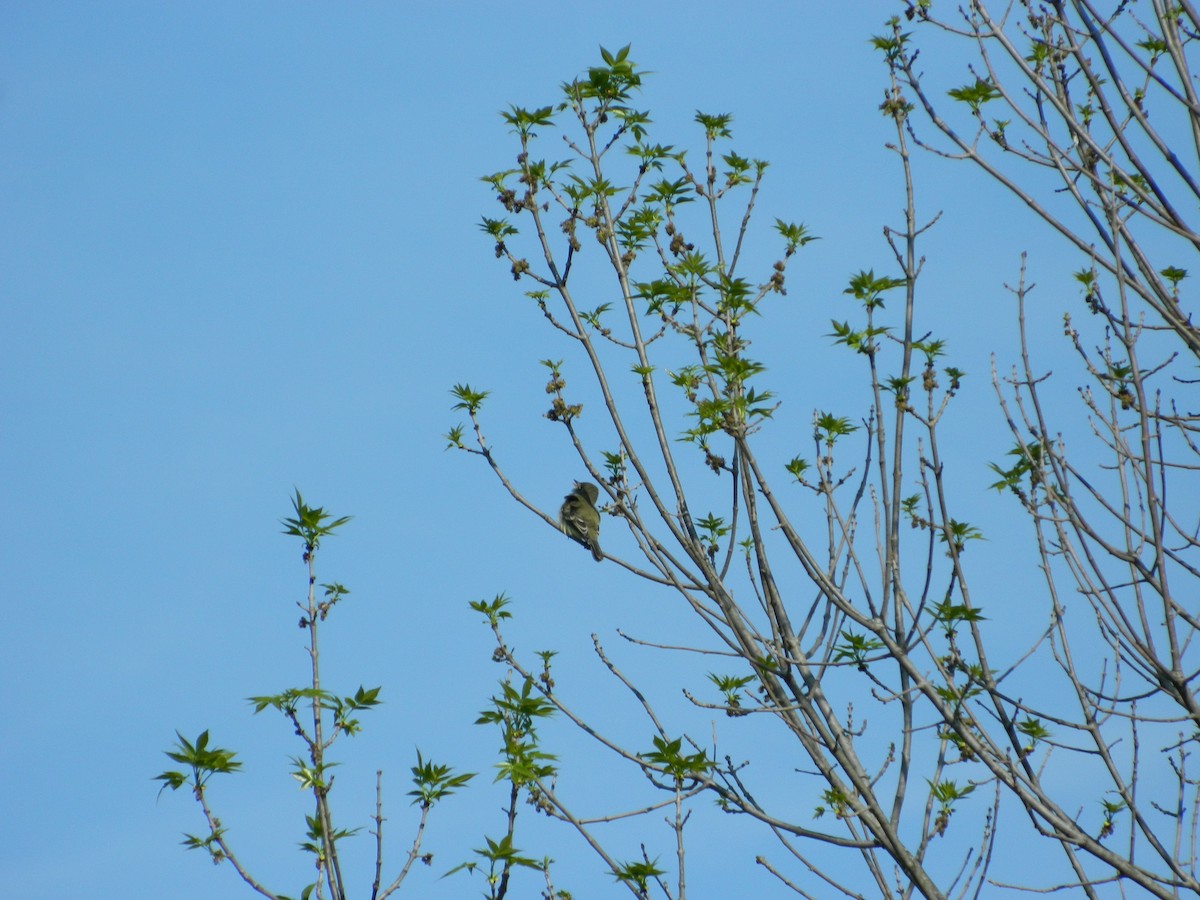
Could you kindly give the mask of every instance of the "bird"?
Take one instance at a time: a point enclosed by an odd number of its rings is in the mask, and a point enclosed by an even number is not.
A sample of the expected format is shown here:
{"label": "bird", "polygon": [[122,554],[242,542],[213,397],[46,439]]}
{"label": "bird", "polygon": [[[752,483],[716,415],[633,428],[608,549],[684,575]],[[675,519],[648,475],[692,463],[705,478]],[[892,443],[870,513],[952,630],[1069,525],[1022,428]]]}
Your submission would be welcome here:
{"label": "bird", "polygon": [[596,507],[600,489],[595,484],[576,481],[573,490],[565,497],[559,513],[559,527],[567,536],[590,549],[593,559],[599,562],[605,558],[598,542],[598,534],[600,527],[600,515]]}

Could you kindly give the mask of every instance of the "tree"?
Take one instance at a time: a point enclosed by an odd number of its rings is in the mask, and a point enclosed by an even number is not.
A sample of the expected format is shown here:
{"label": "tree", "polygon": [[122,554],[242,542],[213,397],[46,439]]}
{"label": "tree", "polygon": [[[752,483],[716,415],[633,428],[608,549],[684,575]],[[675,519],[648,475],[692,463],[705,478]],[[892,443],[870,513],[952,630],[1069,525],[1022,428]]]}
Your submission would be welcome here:
{"label": "tree", "polygon": [[[598,822],[580,817],[554,784],[557,764],[544,756],[514,782],[506,833],[511,847],[518,794],[576,830],[634,896],[686,897],[685,822],[699,801],[760,824],[790,859],[757,861],[801,896],[968,896],[1015,875],[1028,888],[1073,887],[1089,896],[1114,880],[1162,898],[1200,889],[1195,866],[1197,781],[1191,759],[1196,733],[1196,535],[1197,418],[1186,405],[1199,338],[1180,299],[1181,263],[1200,243],[1184,220],[1195,174],[1172,149],[1181,136],[1200,142],[1200,117],[1185,53],[1200,25],[1189,3],[1137,16],[1122,2],[1104,19],[1082,2],[1014,6],[1001,21],[971,2],[958,23],[935,21],[928,2],[904,4],[909,21],[969,41],[978,61],[968,83],[943,94],[923,84],[915,40],[898,17],[874,40],[890,75],[885,101],[906,207],[901,225],[884,229],[895,272],[856,271],[844,290],[855,312],[832,322],[831,345],[857,361],[869,404],[853,413],[817,407],[799,428],[812,437],[809,452],[772,463],[778,440],[796,441],[797,422],[775,401],[766,364],[748,352],[757,321],[776,312],[794,256],[815,238],[802,223],[775,221],[776,262],[752,247],[754,213],[768,163],[730,150],[732,116],[697,113],[703,144],[698,158],[650,137],[651,116],[632,105],[644,75],[623,47],[563,86],[559,103],[504,113],[517,144],[514,166],[486,177],[504,214],[481,221],[496,253],[573,357],[546,361],[551,420],[601,490],[606,534],[621,528],[634,553],[607,558],[647,591],[673,593],[677,615],[703,623],[709,642],[680,650],[712,660],[708,685],[682,684],[688,704],[663,711],[596,646],[600,658],[642,711],[648,737],[636,747],[604,733],[555,689],[549,653],[532,662],[510,649],[506,601],[475,605],[493,626],[508,697],[537,697],[600,741],[664,797],[644,810],[673,809],[674,873],[645,851],[629,862],[607,848]],[[1046,589],[1027,603],[1046,624],[1028,647],[1004,645],[1003,585],[975,583],[967,550],[984,535],[949,486],[948,469],[980,466],[942,446],[940,425],[956,412],[965,377],[922,316],[920,239],[937,218],[919,219],[911,156],[930,128],[950,143],[934,152],[974,163],[1013,192],[1081,252],[1077,276],[1089,321],[1065,326],[1088,386],[1078,395],[1088,419],[1075,433],[1044,402],[1051,385],[1022,340],[992,380],[1014,444],[997,450],[990,477],[1029,524]],[[527,498],[485,436],[486,392],[462,383],[452,391],[470,422],[448,432],[449,444],[484,461],[517,503],[555,528],[555,514]],[[763,772],[705,736],[714,710],[729,718],[724,739],[736,745],[739,724],[764,717],[798,762],[789,773]],[[1052,874],[1009,866],[993,878],[997,852],[1022,853],[1043,842],[1058,849],[1062,863]],[[570,385],[580,364],[595,388],[608,445],[578,427],[585,408]],[[608,272],[605,287],[576,273],[597,253]],[[1013,290],[1021,318],[1031,288],[1023,270]],[[543,137],[560,128],[565,151],[545,154]],[[961,108],[972,134],[963,139],[947,118]],[[803,810],[774,798],[799,791],[810,799]],[[1056,190],[1037,180],[1045,170],[1061,179]],[[1050,204],[1074,202],[1074,219]]]}
{"label": "tree", "polygon": [[[338,843],[361,830],[336,826],[330,800],[334,783],[334,763],[329,750],[340,737],[352,737],[363,728],[358,716],[380,704],[380,688],[358,688],[353,695],[340,696],[322,686],[320,662],[320,625],[351,592],[341,583],[316,584],[316,556],[322,540],[335,534],[351,517],[335,518],[323,508],[307,505],[297,489],[293,501],[294,516],[284,519],[285,534],[301,540],[307,576],[306,598],[297,604],[301,611],[299,623],[308,636],[309,680],[307,686],[249,698],[256,714],[271,709],[283,715],[304,747],[303,755],[293,757],[292,775],[304,790],[311,792],[315,809],[306,819],[306,839],[299,847],[311,856],[316,879],[301,889],[300,900],[326,897],[342,900],[350,896],[351,874],[343,874]],[[238,773],[242,765],[234,751],[211,745],[208,729],[192,741],[177,733],[177,744],[165,754],[183,769],[168,770],[155,777],[165,789],[189,788],[202,813],[208,833],[185,835],[184,847],[206,851],[214,863],[229,862],[242,881],[255,892],[273,900],[290,899],[266,886],[253,873],[253,867],[239,857],[208,795],[212,776]],[[454,772],[450,767],[424,759],[418,750],[416,763],[411,769],[413,789],[407,793],[420,811],[411,843],[398,872],[384,880],[383,770],[375,772],[376,809],[372,819],[375,848],[370,897],[382,900],[399,890],[417,860],[430,861],[422,846],[430,811],[439,801],[462,788],[474,775]]]}

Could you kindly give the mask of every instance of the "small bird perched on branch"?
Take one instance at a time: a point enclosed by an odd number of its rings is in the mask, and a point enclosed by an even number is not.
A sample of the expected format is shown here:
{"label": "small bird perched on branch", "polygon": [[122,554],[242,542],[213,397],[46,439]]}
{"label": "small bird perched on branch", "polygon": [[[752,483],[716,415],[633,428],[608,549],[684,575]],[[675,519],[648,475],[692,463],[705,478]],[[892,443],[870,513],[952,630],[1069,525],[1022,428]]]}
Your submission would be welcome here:
{"label": "small bird perched on branch", "polygon": [[590,549],[594,559],[599,563],[604,557],[597,539],[600,526],[600,515],[596,506],[599,495],[599,489],[595,484],[576,481],[574,489],[565,497],[559,513],[559,524],[561,529],[567,536]]}

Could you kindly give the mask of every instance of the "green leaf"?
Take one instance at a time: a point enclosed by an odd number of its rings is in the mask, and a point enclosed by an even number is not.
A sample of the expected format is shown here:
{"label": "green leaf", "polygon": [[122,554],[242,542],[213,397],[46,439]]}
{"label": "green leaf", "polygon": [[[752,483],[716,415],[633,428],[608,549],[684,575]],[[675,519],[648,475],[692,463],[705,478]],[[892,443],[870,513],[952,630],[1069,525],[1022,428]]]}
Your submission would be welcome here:
{"label": "green leaf", "polygon": [[967,540],[984,540],[982,531],[968,523],[959,521],[951,518],[940,534],[940,539],[945,543],[952,543],[956,551],[962,552]]}
{"label": "green leaf", "polygon": [[457,398],[459,402],[453,405],[451,409],[465,409],[471,414],[476,413],[481,406],[482,402],[488,395],[489,391],[475,391],[465,384],[456,384],[451,390],[452,395]]}
{"label": "green leaf", "polygon": [[816,438],[823,441],[828,447],[832,447],[839,437],[848,435],[858,430],[858,426],[852,424],[848,417],[837,417],[827,412],[818,413],[815,425]]}
{"label": "green leaf", "polygon": [[505,594],[499,594],[491,601],[470,601],[469,605],[471,609],[486,616],[491,626],[496,627],[501,620],[512,618],[512,613],[505,608],[512,602]]}
{"label": "green leaf", "polygon": [[800,457],[795,457],[785,464],[785,468],[798,482],[803,482],[804,474],[811,465],[808,461]]}
{"label": "green leaf", "polygon": [[190,775],[179,771],[165,771],[153,779],[164,782],[160,791],[169,787],[174,791],[184,786],[203,787],[213,774],[229,774],[239,771],[242,765],[233,751],[217,747],[209,749],[209,733],[206,729],[191,743],[178,732],[174,750],[163,751],[168,758],[191,769]]}
{"label": "green leaf", "polygon": [[287,526],[282,533],[302,538],[306,546],[312,549],[317,549],[321,538],[329,536],[353,517],[347,516],[330,521],[333,515],[325,512],[324,507],[311,507],[304,502],[298,489],[296,489],[293,499],[294,517],[282,519],[280,523]]}
{"label": "green leaf", "polygon": [[513,226],[505,219],[492,219],[483,217],[479,228],[498,241],[502,241],[507,237],[515,235],[519,233],[517,228]]}
{"label": "green leaf", "polygon": [[907,279],[885,276],[875,276],[873,270],[861,271],[852,276],[848,286],[842,293],[851,295],[864,304],[867,309],[879,308],[883,306],[882,293],[907,285]]}
{"label": "green leaf", "polygon": [[412,778],[415,789],[407,793],[414,798],[413,803],[428,807],[464,786],[474,777],[476,773],[454,773],[450,767],[425,761],[418,749],[417,756],[417,764],[411,768]]}
{"label": "green leaf", "polygon": [[510,126],[512,131],[520,136],[523,142],[536,135],[535,128],[542,127],[550,127],[553,123],[554,107],[548,106],[531,110],[511,105],[509,110],[501,113],[502,118]]}
{"label": "green leaf", "polygon": [[842,642],[835,647],[834,660],[838,662],[853,662],[861,671],[866,671],[868,655],[883,648],[883,643],[875,638],[857,634],[849,630],[843,630],[840,634]]}
{"label": "green leaf", "polygon": [[890,35],[882,35],[874,36],[869,40],[873,48],[881,52],[889,63],[898,61],[910,37],[910,33],[902,33],[897,31]]}
{"label": "green leaf", "polygon": [[784,239],[786,243],[786,255],[791,256],[797,248],[820,238],[809,234],[805,225],[785,222],[777,217],[774,228]]}
{"label": "green leaf", "polygon": [[646,896],[648,889],[648,883],[650,879],[659,877],[665,874],[665,870],[658,868],[656,858],[653,862],[641,861],[621,864],[613,873],[618,881],[630,883],[636,888],[637,896],[642,897]]}
{"label": "green leaf", "polygon": [[638,754],[641,758],[674,777],[677,783],[700,776],[712,769],[714,765],[703,750],[688,755],[682,752],[682,737],[668,741],[656,735],[651,740],[655,750]]}
{"label": "green leaf", "polygon": [[1040,719],[1029,717],[1017,723],[1017,729],[1023,734],[1031,738],[1035,742],[1049,738],[1051,733],[1042,723]]}
{"label": "green leaf", "polygon": [[732,114],[707,114],[697,111],[694,120],[704,128],[707,139],[728,138],[732,136],[729,126],[733,119]]}
{"label": "green leaf", "polygon": [[1174,287],[1177,287],[1180,281],[1187,277],[1187,270],[1172,266],[1160,270],[1159,274],[1171,282]]}
{"label": "green leaf", "polygon": [[1165,41],[1159,38],[1149,37],[1145,39],[1137,42],[1136,46],[1149,52],[1154,58],[1167,52],[1168,47]]}
{"label": "green leaf", "polygon": [[975,83],[947,91],[951,98],[967,104],[973,113],[977,114],[983,104],[1000,97],[1001,93],[991,82],[977,78]]}

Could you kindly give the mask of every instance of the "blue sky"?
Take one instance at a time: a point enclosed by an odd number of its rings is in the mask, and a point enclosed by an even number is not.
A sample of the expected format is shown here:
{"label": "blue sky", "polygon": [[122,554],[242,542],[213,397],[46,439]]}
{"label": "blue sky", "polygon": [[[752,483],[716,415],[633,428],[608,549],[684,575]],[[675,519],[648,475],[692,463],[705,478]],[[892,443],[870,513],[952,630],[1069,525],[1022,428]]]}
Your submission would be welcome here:
{"label": "blue sky", "polygon": [[[511,102],[532,107],[555,101],[557,85],[596,60],[598,46],[632,45],[662,142],[697,146],[693,112],[733,112],[736,149],[772,161],[759,218],[803,220],[820,237],[792,267],[781,326],[758,335],[802,436],[813,408],[844,402],[824,335],[851,272],[895,269],[880,231],[902,211],[887,122],[878,113],[886,72],[867,44],[894,7],[876,0],[851,4],[758,3],[736,14],[727,3],[6,3],[0,11],[0,430],[6,649],[0,656],[5,826],[0,859],[12,897],[244,897],[232,873],[178,847],[180,832],[201,827],[185,795],[154,797],[175,728],[238,749],[248,770],[214,797],[250,865],[281,890],[298,892],[308,874],[296,849],[305,802],[284,771],[295,746],[283,721],[251,716],[243,698],[302,683],[306,662],[294,604],[305,588],[299,549],[278,533],[294,485],[312,502],[355,518],[319,558],[320,579],[342,581],[354,593],[326,630],[326,680],[340,690],[381,683],[386,703],[345,751],[343,817],[366,825],[373,769],[385,768],[396,861],[410,820],[402,796],[415,750],[488,778],[497,739],[472,724],[498,677],[487,631],[465,604],[506,591],[517,600],[517,646],[562,651],[562,685],[620,728],[590,649],[592,631],[615,643],[617,626],[661,638],[676,609],[611,566],[600,567],[512,503],[477,461],[444,450],[455,381],[490,389],[489,436],[522,490],[550,509],[580,471],[543,412],[544,358],[564,355],[476,227],[496,206],[478,176],[510,166],[516,151],[497,113]],[[1025,248],[1043,292],[1034,328],[1054,338],[1061,309],[1077,300],[1062,253],[1020,211],[966,172],[922,158],[917,165],[924,213],[946,212],[926,247],[931,314],[959,313],[944,326],[973,394],[947,431],[976,466],[955,472],[989,528],[1012,528],[982,466],[1008,447],[987,379],[988,353],[1011,350],[1012,306],[1003,289]],[[415,874],[411,897],[466,897],[476,886],[439,876],[498,826],[499,798],[479,790],[449,802],[430,830],[435,865]],[[569,839],[552,846],[578,896],[619,896],[595,858]],[[760,897],[777,888],[753,867],[754,835],[729,826],[719,858],[739,860]],[[665,679],[663,658],[633,654],[622,663],[650,679]],[[1011,565],[996,543],[978,552],[984,570]],[[719,886],[715,858],[695,865]],[[579,739],[562,729],[564,755]]]}

